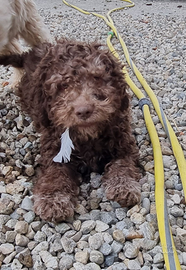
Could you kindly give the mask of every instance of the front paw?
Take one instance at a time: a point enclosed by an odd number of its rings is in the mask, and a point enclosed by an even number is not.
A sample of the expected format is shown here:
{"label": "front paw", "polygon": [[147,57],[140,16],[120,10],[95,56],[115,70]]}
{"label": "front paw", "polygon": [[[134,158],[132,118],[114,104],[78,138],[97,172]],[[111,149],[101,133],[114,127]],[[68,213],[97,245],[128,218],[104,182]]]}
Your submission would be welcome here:
{"label": "front paw", "polygon": [[66,194],[58,193],[57,192],[53,194],[35,194],[34,197],[34,209],[35,213],[41,217],[41,219],[49,221],[56,223],[66,219],[73,216],[74,214],[74,203],[72,202],[69,194]]}
{"label": "front paw", "polygon": [[120,184],[115,185],[106,185],[105,188],[106,195],[107,199],[114,201],[116,201],[123,207],[133,206],[139,203],[141,198],[141,190],[140,185],[138,182],[134,181],[130,181],[130,182],[124,185]]}

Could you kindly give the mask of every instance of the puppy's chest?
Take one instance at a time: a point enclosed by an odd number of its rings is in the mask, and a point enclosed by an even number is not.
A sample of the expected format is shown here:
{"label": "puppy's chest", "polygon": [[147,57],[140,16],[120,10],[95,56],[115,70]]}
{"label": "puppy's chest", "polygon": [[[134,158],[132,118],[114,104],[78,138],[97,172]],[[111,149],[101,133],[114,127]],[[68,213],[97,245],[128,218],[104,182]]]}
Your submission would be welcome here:
{"label": "puppy's chest", "polygon": [[91,172],[97,172],[101,174],[104,170],[105,165],[112,159],[112,156],[110,152],[104,143],[86,142],[80,145],[75,145],[75,148],[72,153],[71,158],[71,162],[75,165],[78,172],[87,180],[88,176]]}

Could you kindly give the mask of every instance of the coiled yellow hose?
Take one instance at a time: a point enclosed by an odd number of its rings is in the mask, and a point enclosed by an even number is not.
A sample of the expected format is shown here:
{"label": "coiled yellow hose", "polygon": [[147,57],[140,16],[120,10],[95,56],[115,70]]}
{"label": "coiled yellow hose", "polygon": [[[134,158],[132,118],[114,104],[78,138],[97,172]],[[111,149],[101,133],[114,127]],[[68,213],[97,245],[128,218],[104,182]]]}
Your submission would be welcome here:
{"label": "coiled yellow hose", "polygon": [[[165,261],[165,265],[167,270],[181,270],[180,264],[178,258],[172,235],[168,218],[166,199],[164,187],[164,174],[163,161],[161,149],[158,136],[153,122],[150,115],[149,107],[146,102],[142,107],[143,112],[146,125],[151,141],[153,149],[154,159],[155,188],[155,196],[158,225],[161,243],[164,257]],[[117,30],[110,16],[113,11],[135,6],[133,2],[129,0],[121,0],[130,4],[123,7],[113,9],[108,12],[106,17],[102,15],[98,14],[94,12],[88,12],[68,3],[64,0],[63,1],[65,4],[85,14],[89,15],[91,14],[98,17],[103,19],[113,32],[109,32],[108,36],[107,41],[108,46],[112,53],[118,58],[120,57],[115,50],[111,43],[111,39],[114,33],[118,39],[123,49],[124,54],[129,65],[138,79],[141,84],[148,95],[153,105],[169,139],[171,143],[172,149],[177,162],[180,175],[182,182],[184,193],[186,193],[186,162],[183,151],[172,128],[165,115],[159,103],[157,98],[150,87],[137,68],[131,59],[127,48],[123,40]],[[122,71],[124,72],[126,81],[139,100],[146,99],[144,95],[138,87],[134,83],[130,78],[126,68]]]}

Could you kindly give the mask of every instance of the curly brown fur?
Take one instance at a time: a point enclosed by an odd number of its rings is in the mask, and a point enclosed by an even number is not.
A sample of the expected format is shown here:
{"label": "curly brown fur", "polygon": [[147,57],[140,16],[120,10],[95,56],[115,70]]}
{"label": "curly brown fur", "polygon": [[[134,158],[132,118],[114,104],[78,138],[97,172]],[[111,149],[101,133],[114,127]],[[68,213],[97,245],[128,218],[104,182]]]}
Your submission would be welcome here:
{"label": "curly brown fur", "polygon": [[[96,43],[88,44],[62,39],[57,41],[55,45],[45,43],[18,57],[4,59],[0,58],[0,64],[16,63],[24,66],[25,72],[18,90],[23,110],[32,117],[37,131],[41,133],[41,158],[40,163],[42,171],[41,175],[38,179],[34,189],[34,201],[35,212],[44,219],[58,221],[73,215],[77,196],[79,191],[78,185],[80,176],[87,181],[92,171],[100,173],[104,172],[102,179],[108,199],[117,201],[123,206],[136,205],[140,200],[140,186],[138,182],[140,176],[138,166],[138,150],[131,132],[130,121],[129,95],[126,90],[127,86],[123,75],[121,63],[109,52]],[[60,136],[68,128],[75,148],[72,152],[70,163],[54,163],[53,158],[60,150]]]}

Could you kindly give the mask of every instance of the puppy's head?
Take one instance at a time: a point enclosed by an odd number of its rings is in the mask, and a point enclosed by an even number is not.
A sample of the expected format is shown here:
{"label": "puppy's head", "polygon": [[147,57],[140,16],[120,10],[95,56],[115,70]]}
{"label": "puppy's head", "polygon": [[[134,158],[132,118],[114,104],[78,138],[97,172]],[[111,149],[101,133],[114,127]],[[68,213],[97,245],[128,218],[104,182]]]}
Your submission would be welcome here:
{"label": "puppy's head", "polygon": [[[116,58],[107,50],[95,43],[89,44],[61,39],[54,45],[42,48],[36,48],[29,54],[33,57],[26,56],[23,65],[27,73],[32,73],[30,80],[36,79],[33,87],[41,92],[40,97],[42,104],[45,108],[45,112],[50,122],[59,127],[76,129],[84,135],[97,136],[97,132],[117,114],[124,111],[128,112],[129,98],[125,88],[127,87],[122,70],[122,66]],[[34,64],[32,59],[35,59]],[[28,75],[26,80],[29,80]]]}
{"label": "puppy's head", "polygon": [[109,51],[96,44],[86,44],[78,42],[72,42],[65,40],[59,40],[55,46],[50,49],[48,56],[52,61],[50,67],[45,74],[45,80],[43,83],[43,88],[47,96],[50,96],[51,100],[50,116],[53,120],[56,126],[61,126],[76,129],[83,134],[88,134],[93,137],[96,136],[98,131],[119,112],[127,111],[129,103],[129,98],[126,92],[126,84],[122,70],[122,66]]}

